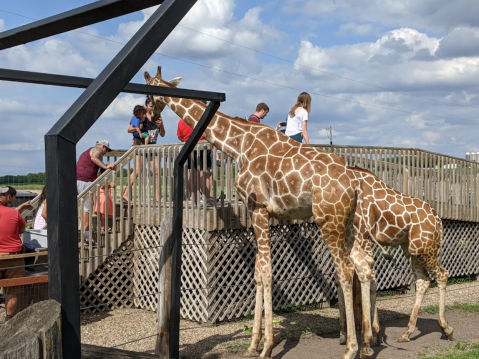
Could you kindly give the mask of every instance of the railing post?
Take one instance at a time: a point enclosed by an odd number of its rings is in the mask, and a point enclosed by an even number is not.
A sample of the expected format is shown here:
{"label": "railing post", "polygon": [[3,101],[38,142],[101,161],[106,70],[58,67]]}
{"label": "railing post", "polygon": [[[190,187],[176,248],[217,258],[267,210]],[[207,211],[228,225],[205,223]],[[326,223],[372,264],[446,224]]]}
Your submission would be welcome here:
{"label": "railing post", "polygon": [[161,251],[159,263],[159,275],[158,291],[157,330],[157,338],[155,351],[155,355],[162,359],[169,359],[169,351],[170,329],[169,325],[170,321],[170,311],[171,307],[170,303],[171,295],[171,291],[172,241],[172,228],[173,216],[169,215],[162,221],[160,231],[160,239]]}

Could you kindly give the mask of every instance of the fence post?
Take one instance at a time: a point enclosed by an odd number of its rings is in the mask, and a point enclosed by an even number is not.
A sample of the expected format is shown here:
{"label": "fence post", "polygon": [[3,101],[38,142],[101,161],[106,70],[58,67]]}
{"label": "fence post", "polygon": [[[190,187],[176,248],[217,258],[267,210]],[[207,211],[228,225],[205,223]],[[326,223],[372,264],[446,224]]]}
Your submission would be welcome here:
{"label": "fence post", "polygon": [[159,262],[159,269],[160,273],[159,277],[158,290],[159,293],[158,298],[157,321],[157,338],[155,350],[155,355],[162,359],[169,359],[170,317],[170,308],[171,290],[172,242],[172,215],[169,215],[162,221],[160,229],[160,240],[161,250]]}

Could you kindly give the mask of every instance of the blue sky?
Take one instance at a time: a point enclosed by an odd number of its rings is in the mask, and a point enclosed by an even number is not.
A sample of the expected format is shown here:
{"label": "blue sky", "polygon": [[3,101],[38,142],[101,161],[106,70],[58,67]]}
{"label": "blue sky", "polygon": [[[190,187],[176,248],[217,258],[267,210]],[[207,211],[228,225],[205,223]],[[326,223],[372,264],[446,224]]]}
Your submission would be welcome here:
{"label": "blue sky", "polygon": [[[132,80],[143,84],[143,71],[155,74],[157,65],[162,65],[164,78],[184,77],[180,87],[225,92],[227,100],[219,109],[232,116],[250,116],[258,102],[266,102],[271,109],[264,122],[273,126],[283,120],[300,92],[307,91],[312,97],[309,131],[311,143],[329,143],[326,127],[333,126],[333,143],[345,145],[412,147],[464,158],[465,152],[479,152],[477,114],[479,107],[479,2],[471,0],[453,2],[442,0],[294,0],[272,1],[228,0],[199,0],[192,10]],[[155,9],[151,8],[133,14],[0,52],[0,67],[5,68],[81,76],[96,77]],[[79,96],[82,90],[14,83],[0,82],[0,124],[2,128],[0,146],[0,175],[43,171],[45,162],[43,136]],[[144,100],[141,95],[121,94],[76,146],[78,155],[101,138],[109,139],[112,148],[128,148],[131,136],[126,131],[133,107]],[[19,0],[0,3],[0,32],[89,3],[78,0],[58,1]],[[179,142],[176,136],[177,116],[168,109],[164,113],[166,133],[163,143]]]}

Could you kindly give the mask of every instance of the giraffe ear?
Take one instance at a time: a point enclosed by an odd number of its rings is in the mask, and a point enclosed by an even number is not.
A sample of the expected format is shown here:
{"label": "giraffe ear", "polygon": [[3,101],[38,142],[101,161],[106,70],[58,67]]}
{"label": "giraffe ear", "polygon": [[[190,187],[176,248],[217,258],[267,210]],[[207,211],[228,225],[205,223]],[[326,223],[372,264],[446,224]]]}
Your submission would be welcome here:
{"label": "giraffe ear", "polygon": [[156,76],[154,77],[159,78],[161,79],[162,78],[161,73],[161,66],[158,66]]}
{"label": "giraffe ear", "polygon": [[151,77],[147,71],[144,72],[144,77],[147,84],[149,84],[150,83],[152,79]]}
{"label": "giraffe ear", "polygon": [[173,85],[175,87],[176,87],[181,83],[182,79],[182,77],[176,77],[169,81],[169,83]]}

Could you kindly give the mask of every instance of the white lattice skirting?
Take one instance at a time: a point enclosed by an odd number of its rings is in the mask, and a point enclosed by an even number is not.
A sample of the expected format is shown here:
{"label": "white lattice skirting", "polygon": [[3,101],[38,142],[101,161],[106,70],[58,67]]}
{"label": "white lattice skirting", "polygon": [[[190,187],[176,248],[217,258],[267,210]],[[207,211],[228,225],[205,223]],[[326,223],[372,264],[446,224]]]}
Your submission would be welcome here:
{"label": "white lattice skirting", "polygon": [[[250,229],[241,229],[207,232],[203,230],[187,228],[183,230],[181,314],[184,318],[204,322],[216,322],[244,316],[253,312],[255,293],[254,270],[255,249],[254,232]],[[304,223],[271,227],[273,268],[273,297],[275,309],[320,302],[335,299],[337,294],[334,284],[334,271],[331,258],[315,224]],[[134,307],[156,310],[157,306],[160,242],[160,226],[136,225],[134,232],[132,253],[114,256],[89,277],[82,287],[82,309],[89,312],[120,307]],[[479,274],[479,228],[477,223],[443,220],[444,230],[444,252],[442,260],[444,267],[449,270],[451,277]],[[379,291],[407,286],[412,283],[413,277],[408,263],[399,248],[390,248],[390,253],[396,258],[392,264],[379,256],[376,261],[376,269]],[[97,306],[113,300],[115,304]]]}

